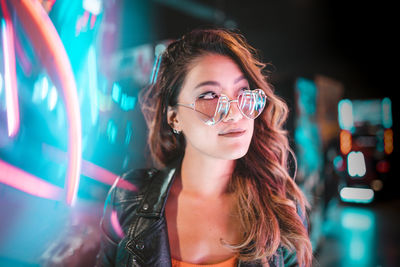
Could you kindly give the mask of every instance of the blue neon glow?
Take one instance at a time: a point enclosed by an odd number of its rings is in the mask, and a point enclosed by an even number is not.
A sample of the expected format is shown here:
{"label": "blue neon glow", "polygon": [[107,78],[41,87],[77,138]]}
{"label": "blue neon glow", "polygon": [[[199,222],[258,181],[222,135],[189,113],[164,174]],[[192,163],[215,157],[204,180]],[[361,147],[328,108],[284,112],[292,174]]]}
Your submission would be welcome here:
{"label": "blue neon glow", "polygon": [[0,74],[0,95],[1,97],[3,86],[3,77],[1,73]]}
{"label": "blue neon glow", "polygon": [[126,130],[125,133],[126,131],[125,143],[127,146],[130,142],[132,137],[133,131],[132,126],[132,122],[130,121],[128,121],[126,126]]}
{"label": "blue neon glow", "polygon": [[301,77],[296,80],[296,86],[297,100],[296,104],[299,111],[296,121],[296,127],[294,135],[296,146],[296,153],[298,160],[298,167],[299,173],[303,173],[306,177],[318,171],[321,167],[322,162],[321,147],[321,142],[319,128],[316,122],[315,117],[317,98],[317,88],[314,81]]}
{"label": "blue neon glow", "polygon": [[107,135],[110,142],[110,143],[114,144],[116,141],[117,133],[118,131],[117,126],[113,120],[109,120],[108,124],[107,125]]}
{"label": "blue neon glow", "polygon": [[392,120],[392,106],[390,98],[384,98],[382,101],[382,123],[385,129],[386,128],[391,128],[393,123]]}
{"label": "blue neon glow", "polygon": [[340,196],[341,200],[345,202],[362,203],[370,203],[373,201],[374,197],[374,192],[372,189],[366,188],[345,187],[340,190]]}
{"label": "blue neon glow", "polygon": [[117,103],[119,103],[121,98],[122,90],[119,84],[118,83],[114,83],[112,89],[111,96],[113,100]]}
{"label": "blue neon glow", "polygon": [[343,166],[343,162],[344,164],[342,156],[339,155],[335,157],[333,161],[334,166],[336,170],[340,170]]}
{"label": "blue neon glow", "polygon": [[344,99],[339,102],[338,107],[338,115],[339,125],[341,129],[348,130],[351,132],[355,131],[354,130],[354,126],[353,109],[352,103],[349,99]]}
{"label": "blue neon glow", "polygon": [[131,110],[133,110],[136,104],[137,100],[137,98],[133,96],[129,96],[125,94],[122,94],[121,101],[120,105],[122,110],[126,111]]}
{"label": "blue neon glow", "polygon": [[360,208],[352,207],[347,207],[343,209],[341,217],[341,225],[342,229],[339,229],[341,233],[341,239],[343,260],[346,264],[346,266],[370,266],[373,261],[371,251],[375,248],[374,240],[375,240],[374,236],[376,232],[375,216],[371,211]]}
{"label": "blue neon glow", "polygon": [[353,151],[348,154],[347,158],[347,162],[348,172],[350,176],[355,177],[362,177],[364,176],[366,172],[366,168],[365,159],[363,154],[364,153],[360,152]]}
{"label": "blue neon glow", "polygon": [[95,50],[93,45],[92,44],[89,48],[88,55],[88,62],[89,82],[90,101],[91,121],[94,126],[97,122],[99,114],[98,103],[98,85],[97,68],[96,55]]}

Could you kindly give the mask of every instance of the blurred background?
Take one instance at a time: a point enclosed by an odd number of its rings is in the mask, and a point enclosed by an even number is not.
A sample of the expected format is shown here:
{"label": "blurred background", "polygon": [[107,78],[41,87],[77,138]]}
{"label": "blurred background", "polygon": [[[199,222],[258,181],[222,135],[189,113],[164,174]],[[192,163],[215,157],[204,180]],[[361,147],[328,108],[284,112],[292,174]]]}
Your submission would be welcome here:
{"label": "blurred background", "polygon": [[316,266],[400,266],[399,183],[394,173],[399,148],[394,136],[398,129],[398,100],[395,96],[397,62],[395,58],[395,8],[384,1],[377,2],[329,0],[255,1],[197,0],[0,0],[1,37],[0,58],[0,266],[93,266],[99,245],[99,224],[106,194],[116,177],[130,169],[148,166],[148,154],[145,146],[147,130],[138,102],[138,92],[151,81],[158,48],[196,27],[215,26],[241,30],[251,45],[259,50],[262,61],[269,63],[270,81],[277,93],[287,101],[290,111],[287,127],[298,161],[297,181],[310,202],[310,230]]}

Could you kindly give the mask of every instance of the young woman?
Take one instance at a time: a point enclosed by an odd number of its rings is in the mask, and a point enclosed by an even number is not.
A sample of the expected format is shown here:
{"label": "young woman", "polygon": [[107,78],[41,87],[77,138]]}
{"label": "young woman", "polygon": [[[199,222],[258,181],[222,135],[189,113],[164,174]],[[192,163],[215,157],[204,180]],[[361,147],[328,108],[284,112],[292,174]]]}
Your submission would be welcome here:
{"label": "young woman", "polygon": [[168,46],[161,56],[161,62],[155,83],[142,92],[142,109],[149,127],[149,147],[157,169],[131,171],[118,179],[110,191],[101,225],[104,233],[98,260],[99,266],[305,266],[311,266],[312,250],[306,226],[306,200],[288,172],[288,157],[291,152],[283,125],[287,117],[287,105],[274,94],[263,72],[265,65],[258,60],[256,50],[252,48],[240,34],[221,29],[193,30]]}

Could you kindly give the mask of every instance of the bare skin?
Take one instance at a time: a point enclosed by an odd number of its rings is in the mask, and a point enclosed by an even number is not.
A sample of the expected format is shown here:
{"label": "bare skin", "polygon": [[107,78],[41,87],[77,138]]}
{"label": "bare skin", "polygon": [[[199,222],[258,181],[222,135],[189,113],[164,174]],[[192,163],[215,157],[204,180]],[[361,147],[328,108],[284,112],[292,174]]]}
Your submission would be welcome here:
{"label": "bare skin", "polygon": [[[221,262],[235,255],[233,252],[221,244],[220,239],[230,242],[239,242],[239,236],[237,220],[232,213],[233,200],[231,195],[224,192],[227,184],[227,179],[223,180],[213,179],[203,179],[209,187],[216,190],[212,192],[200,192],[196,189],[206,188],[203,186],[197,188],[198,181],[190,179],[183,179],[179,175],[175,180],[170,193],[166,206],[166,215],[171,254],[174,259],[187,262],[201,264],[209,264]],[[205,177],[210,178],[210,173],[204,173]],[[183,164],[182,174],[185,175],[185,169]],[[214,188],[210,181],[214,181]]]}

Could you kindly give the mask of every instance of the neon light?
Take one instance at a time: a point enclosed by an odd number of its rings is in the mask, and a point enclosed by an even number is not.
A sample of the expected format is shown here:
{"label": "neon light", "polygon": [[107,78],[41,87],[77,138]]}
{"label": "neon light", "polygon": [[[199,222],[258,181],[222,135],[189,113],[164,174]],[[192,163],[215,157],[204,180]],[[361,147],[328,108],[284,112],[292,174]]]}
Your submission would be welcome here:
{"label": "neon light", "polygon": [[61,200],[62,198],[63,189],[47,182],[14,166],[11,165],[1,160],[0,161],[0,183],[2,183],[15,188],[29,194],[40,197],[48,199],[57,200]]}
{"label": "neon light", "polygon": [[43,76],[41,82],[41,99],[43,100],[47,97],[49,90],[49,82],[46,76]]}
{"label": "neon light", "polygon": [[133,110],[136,104],[136,102],[137,98],[134,96],[129,96],[125,94],[122,94],[121,101],[120,105],[122,110],[126,111]]}
{"label": "neon light", "polygon": [[390,98],[384,98],[382,101],[382,123],[385,129],[386,128],[391,128],[393,123],[392,120],[392,106]]}
{"label": "neon light", "polygon": [[53,86],[52,86],[48,95],[48,108],[51,112],[54,109],[57,103],[58,99],[58,94],[56,88]]}
{"label": "neon light", "polygon": [[111,95],[113,100],[117,103],[121,102],[120,101],[122,92],[121,88],[118,83],[113,83]]}
{"label": "neon light", "polygon": [[343,154],[346,155],[351,151],[352,145],[352,136],[350,132],[346,130],[341,130],[340,133],[340,149]]}
{"label": "neon light", "polygon": [[97,16],[93,14],[92,15],[90,19],[90,29],[93,29],[96,21],[97,20]]}
{"label": "neon light", "polygon": [[4,15],[4,19],[1,20],[2,40],[3,47],[4,65],[4,80],[5,94],[7,115],[8,133],[8,137],[13,137],[18,133],[20,125],[19,110],[17,87],[16,70],[15,62],[14,43],[14,39],[13,37],[14,33],[10,18],[4,0],[1,0],[1,4],[3,11]]}
{"label": "neon light", "polygon": [[345,202],[364,203],[369,203],[373,201],[374,197],[374,192],[372,189],[366,188],[361,188],[345,187],[340,190],[340,194],[341,200]]}
{"label": "neon light", "polygon": [[125,133],[126,132],[125,140],[125,144],[128,145],[130,143],[133,131],[132,128],[132,122],[130,121],[127,122]]}
{"label": "neon light", "polygon": [[355,177],[360,177],[364,176],[366,172],[366,168],[364,156],[362,152],[357,152],[353,151],[348,154],[347,161],[348,172],[350,176]]}
{"label": "neon light", "polygon": [[346,130],[353,132],[354,128],[354,123],[353,112],[352,103],[349,99],[344,99],[339,102],[338,107],[338,115],[339,125],[341,129]]}
{"label": "neon light", "polygon": [[334,158],[333,162],[335,169],[339,171],[343,171],[344,169],[344,162],[342,156],[339,155]]}
{"label": "neon light", "polygon": [[54,25],[46,12],[43,12],[43,8],[39,1],[21,0],[10,0],[12,6],[20,19],[21,23],[30,39],[39,58],[45,67],[51,79],[57,88],[62,90],[62,96],[65,102],[67,117],[69,122],[68,133],[68,164],[65,187],[65,200],[68,205],[73,205],[75,201],[79,185],[81,160],[82,143],[81,136],[81,126],[80,109],[75,80],[71,66],[66,51]]}
{"label": "neon light", "polygon": [[384,134],[384,150],[386,154],[391,154],[393,151],[393,130],[391,129],[385,129]]}
{"label": "neon light", "polygon": [[115,232],[120,238],[124,238],[125,235],[122,228],[120,224],[117,216],[117,212],[114,210],[112,210],[111,215],[111,220],[110,218],[112,228],[113,228]]}
{"label": "neon light", "polygon": [[99,15],[102,10],[102,1],[100,0],[84,0],[83,3],[83,8],[87,11],[95,15]]}
{"label": "neon light", "polygon": [[118,130],[116,125],[112,119],[111,118],[108,122],[107,127],[107,135],[110,142],[111,143],[115,143],[116,141],[117,134]]}
{"label": "neon light", "polygon": [[1,73],[0,74],[0,95],[1,97],[3,86],[3,77]]}
{"label": "neon light", "polygon": [[[86,160],[82,160],[81,174],[86,176],[90,178],[109,185],[113,185],[118,177],[119,176],[105,169]],[[54,147],[50,146],[46,144],[43,144],[43,151],[48,155],[49,159],[61,164],[68,158],[66,152],[60,150]],[[136,191],[137,190],[136,186],[121,178],[118,182],[117,187],[132,191]]]}
{"label": "neon light", "polygon": [[97,68],[96,55],[95,50],[93,46],[90,46],[88,53],[88,68],[89,84],[91,115],[92,124],[95,125],[97,122],[99,113],[98,108],[98,95]]}
{"label": "neon light", "polygon": [[346,266],[368,266],[373,260],[371,251],[373,251],[375,246],[375,240],[377,239],[376,232],[375,215],[370,211],[362,208],[350,207],[344,207],[341,213],[340,220],[341,220],[340,231],[341,252],[342,250],[341,258]]}

